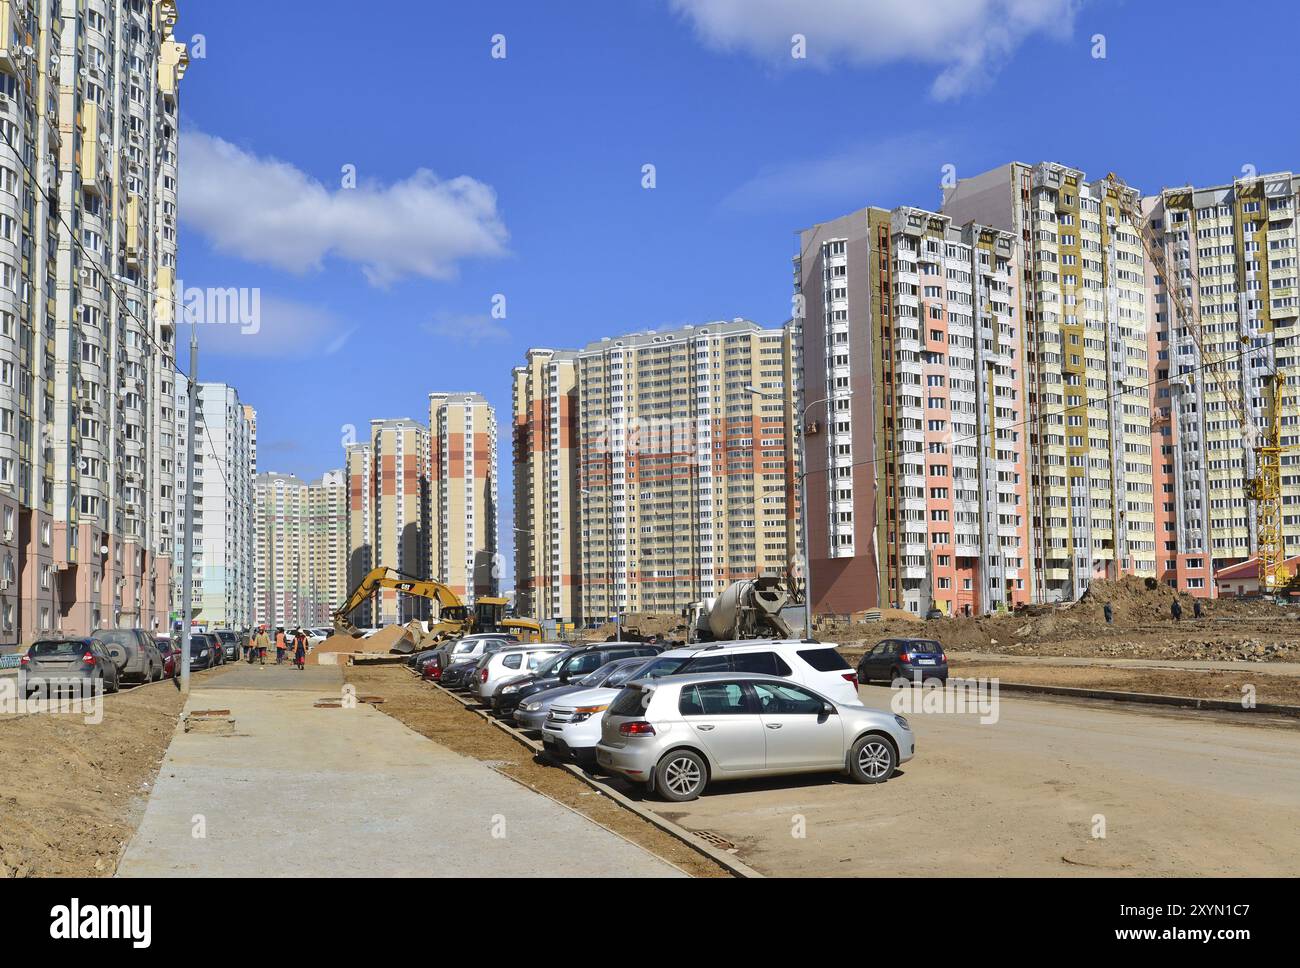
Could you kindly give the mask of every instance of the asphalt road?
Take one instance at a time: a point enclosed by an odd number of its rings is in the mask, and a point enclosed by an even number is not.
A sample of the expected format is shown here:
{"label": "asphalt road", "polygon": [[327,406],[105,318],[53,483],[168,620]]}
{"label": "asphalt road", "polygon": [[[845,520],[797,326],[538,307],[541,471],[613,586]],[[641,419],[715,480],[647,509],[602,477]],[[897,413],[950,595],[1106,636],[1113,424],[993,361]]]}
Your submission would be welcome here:
{"label": "asphalt road", "polygon": [[[740,858],[764,873],[802,875],[1295,875],[1300,872],[1300,726],[1289,720],[1240,726],[1240,714],[1208,715],[1152,708],[1136,711],[1107,704],[1002,696],[997,723],[984,725],[976,715],[907,712],[918,740],[918,756],[884,785],[861,786],[823,776],[720,784],[702,798],[684,805],[645,801],[662,814],[691,829],[707,831],[735,844]],[[888,709],[892,691],[882,687],[861,687],[863,702]]]}

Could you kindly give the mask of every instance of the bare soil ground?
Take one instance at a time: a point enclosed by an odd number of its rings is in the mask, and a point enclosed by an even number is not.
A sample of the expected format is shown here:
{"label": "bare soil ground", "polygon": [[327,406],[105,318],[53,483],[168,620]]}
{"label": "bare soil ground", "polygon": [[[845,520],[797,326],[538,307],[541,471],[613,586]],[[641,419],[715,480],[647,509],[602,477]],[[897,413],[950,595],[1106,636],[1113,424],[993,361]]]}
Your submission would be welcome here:
{"label": "bare soil ground", "polygon": [[1094,666],[1045,666],[1026,663],[975,662],[952,662],[951,673],[956,676],[995,678],[1008,682],[1240,701],[1248,687],[1252,687],[1256,702],[1300,705],[1300,679],[1284,675],[1251,675],[1248,670],[1237,672],[1132,669]]}
{"label": "bare soil ground", "polygon": [[[84,715],[35,713],[0,717],[0,839],[0,877],[57,876],[111,876],[142,815],[144,804],[176,727],[183,704],[180,692],[167,680],[104,697],[102,723],[87,723]],[[194,673],[196,680],[221,675],[224,669]]]}
{"label": "bare soil ground", "polygon": [[[1266,602],[1225,599],[1203,602],[1204,617],[1194,620],[1193,599],[1178,595],[1183,610],[1182,621],[1173,621],[1170,608],[1176,593],[1165,584],[1149,590],[1141,579],[1130,577],[1117,581],[1097,581],[1078,602],[1032,614],[1025,613],[973,618],[940,618],[919,623],[908,620],[852,623],[818,622],[817,637],[842,644],[848,653],[890,636],[921,636],[938,640],[948,649],[1026,655],[1258,661],[1300,661],[1300,610]],[[1114,624],[1105,623],[1103,605],[1110,602]]]}
{"label": "bare soil ground", "polygon": [[491,763],[498,771],[579,812],[696,877],[731,877],[730,873],[623,808],[563,770],[550,766],[508,735],[472,713],[439,690],[415,678],[404,666],[349,666],[344,669],[346,680],[355,686],[359,695],[381,695],[385,701],[376,707],[417,732],[461,754]]}

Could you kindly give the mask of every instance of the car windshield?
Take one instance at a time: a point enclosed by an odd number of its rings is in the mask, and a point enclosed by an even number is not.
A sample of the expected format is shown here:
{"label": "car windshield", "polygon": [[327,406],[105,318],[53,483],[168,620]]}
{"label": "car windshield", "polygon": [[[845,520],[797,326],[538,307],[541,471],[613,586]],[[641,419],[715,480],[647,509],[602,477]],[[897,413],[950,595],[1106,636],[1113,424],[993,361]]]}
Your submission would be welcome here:
{"label": "car windshield", "polygon": [[78,654],[84,651],[87,647],[83,642],[64,640],[37,641],[30,647],[29,654],[34,657],[60,656]]}
{"label": "car windshield", "polygon": [[601,666],[580,680],[579,684],[585,686],[599,686],[614,675],[623,665],[627,664],[627,660],[623,659],[609,662]]}
{"label": "car windshield", "polygon": [[632,675],[628,676],[626,681],[633,679],[652,679],[672,675],[690,657],[660,657],[649,662],[636,669]]}
{"label": "car windshield", "polygon": [[557,654],[547,662],[539,668],[535,674],[540,678],[547,677],[555,675],[561,663],[572,652],[566,651]]}
{"label": "car windshield", "polygon": [[137,640],[134,632],[127,630],[104,630],[96,633],[97,637],[106,644],[134,645]]}

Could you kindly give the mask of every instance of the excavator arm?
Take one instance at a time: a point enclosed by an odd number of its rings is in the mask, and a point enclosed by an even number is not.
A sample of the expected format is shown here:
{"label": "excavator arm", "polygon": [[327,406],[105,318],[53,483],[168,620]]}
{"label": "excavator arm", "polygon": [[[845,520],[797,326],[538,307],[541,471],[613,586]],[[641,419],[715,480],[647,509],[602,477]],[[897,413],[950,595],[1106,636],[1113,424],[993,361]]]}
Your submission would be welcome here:
{"label": "excavator arm", "polygon": [[345,602],[333,612],[334,627],[338,631],[356,635],[356,630],[347,619],[350,614],[380,589],[386,588],[429,599],[438,603],[440,620],[439,625],[449,632],[464,626],[470,621],[469,611],[458,595],[448,586],[433,580],[413,578],[388,567],[378,567],[366,574],[354,588]]}

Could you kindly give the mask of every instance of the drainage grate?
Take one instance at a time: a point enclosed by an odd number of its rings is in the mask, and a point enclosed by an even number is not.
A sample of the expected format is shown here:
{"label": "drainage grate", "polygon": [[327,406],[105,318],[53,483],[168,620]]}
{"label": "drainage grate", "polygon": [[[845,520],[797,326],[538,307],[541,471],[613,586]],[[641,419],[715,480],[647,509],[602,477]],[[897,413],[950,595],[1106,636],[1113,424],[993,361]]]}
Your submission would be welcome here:
{"label": "drainage grate", "polygon": [[713,846],[725,851],[734,851],[738,850],[737,845],[731,842],[714,832],[705,830],[698,830],[692,829],[691,833]]}

